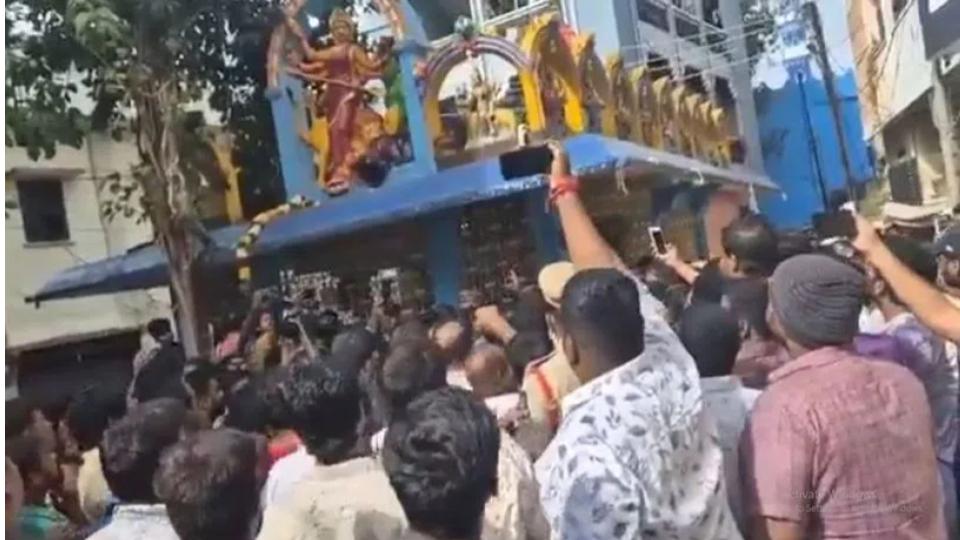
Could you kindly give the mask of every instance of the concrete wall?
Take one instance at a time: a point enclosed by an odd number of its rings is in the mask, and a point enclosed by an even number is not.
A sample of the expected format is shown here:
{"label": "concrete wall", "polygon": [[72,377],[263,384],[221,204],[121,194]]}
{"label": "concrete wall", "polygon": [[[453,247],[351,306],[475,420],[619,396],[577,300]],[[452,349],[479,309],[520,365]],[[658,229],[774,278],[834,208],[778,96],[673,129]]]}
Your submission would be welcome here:
{"label": "concrete wall", "polygon": [[886,123],[895,118],[929,90],[932,84],[932,66],[925,58],[918,2],[908,2],[907,8],[895,19],[892,12],[890,0],[879,0],[881,16],[870,6],[857,5],[872,3],[847,0],[847,19],[851,28],[866,28],[860,32],[854,31],[851,40],[859,76],[865,83],[860,96],[864,106],[864,123],[866,136],[871,137],[880,131]]}
{"label": "concrete wall", "polygon": [[[137,292],[48,302],[38,307],[24,302],[24,298],[30,296],[59,271],[81,264],[121,253],[133,246],[151,240],[152,234],[149,224],[136,224],[134,220],[118,218],[111,222],[100,220],[98,180],[113,172],[129,175],[130,165],[138,160],[133,143],[118,143],[107,138],[95,136],[90,139],[90,146],[79,149],[61,147],[53,159],[33,162],[21,148],[6,148],[6,167],[8,172],[15,168],[68,168],[83,169],[84,173],[63,182],[64,202],[70,234],[69,242],[28,245],[25,240],[20,209],[8,210],[6,221],[6,320],[7,348],[27,348],[71,336],[81,337],[133,328],[157,316],[168,316],[170,303],[166,291]],[[8,174],[5,183],[7,201],[16,199],[17,193],[14,175]]]}

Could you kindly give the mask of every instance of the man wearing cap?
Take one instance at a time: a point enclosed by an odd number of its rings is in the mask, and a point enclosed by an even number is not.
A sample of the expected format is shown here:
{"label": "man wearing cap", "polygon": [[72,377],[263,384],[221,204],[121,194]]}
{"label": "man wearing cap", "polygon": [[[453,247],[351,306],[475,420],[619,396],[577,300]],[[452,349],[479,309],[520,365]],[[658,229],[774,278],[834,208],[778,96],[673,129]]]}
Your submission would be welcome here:
{"label": "man wearing cap", "polygon": [[573,264],[565,261],[551,264],[544,267],[538,277],[538,283],[548,308],[546,315],[547,323],[551,338],[554,344],[554,351],[545,358],[532,362],[528,367],[523,380],[522,390],[526,398],[531,420],[536,423],[547,426],[552,434],[559,425],[561,415],[560,404],[564,397],[581,385],[568,362],[558,341],[558,326],[560,322],[557,312],[560,306],[560,299],[565,285],[575,273]]}
{"label": "man wearing cap", "polygon": [[935,243],[935,251],[938,261],[939,277],[938,281],[941,287],[947,294],[947,299],[955,306],[960,307],[960,224],[956,224],[944,231],[937,239]]}
{"label": "man wearing cap", "polygon": [[941,337],[956,344],[960,342],[960,308],[939,290],[927,282],[899,261],[896,257],[885,245],[874,227],[864,217],[856,215],[857,235],[853,242],[853,247],[859,251],[867,262],[889,283],[893,291],[922,322]]}
{"label": "man wearing cap", "polygon": [[864,298],[865,278],[857,269],[825,255],[800,255],[781,263],[771,278],[768,317],[772,331],[785,345],[793,360],[770,374],[770,384],[758,400],[740,442],[746,515],[752,516],[752,537],[776,540],[802,538],[947,538],[935,451],[932,416],[922,384],[905,368],[894,363],[870,361],[848,351],[858,328],[858,314]]}

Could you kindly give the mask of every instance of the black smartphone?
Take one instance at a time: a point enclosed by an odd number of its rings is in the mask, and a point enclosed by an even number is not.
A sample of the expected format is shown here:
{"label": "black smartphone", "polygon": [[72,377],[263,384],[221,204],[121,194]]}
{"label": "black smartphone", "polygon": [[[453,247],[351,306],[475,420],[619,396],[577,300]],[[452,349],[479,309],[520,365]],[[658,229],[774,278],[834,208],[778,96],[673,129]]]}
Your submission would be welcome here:
{"label": "black smartphone", "polygon": [[501,172],[505,180],[519,179],[536,175],[549,173],[553,159],[553,152],[548,146],[544,145],[523,148],[502,154],[499,157]]}
{"label": "black smartphone", "polygon": [[846,210],[841,210],[836,212],[822,213],[815,214],[813,217],[813,226],[818,235],[822,239],[839,238],[848,239],[852,239],[856,237],[857,233],[856,223],[853,214]]}
{"label": "black smartphone", "polygon": [[652,226],[647,229],[658,254],[662,255],[667,252],[667,245],[661,228],[657,226]]}

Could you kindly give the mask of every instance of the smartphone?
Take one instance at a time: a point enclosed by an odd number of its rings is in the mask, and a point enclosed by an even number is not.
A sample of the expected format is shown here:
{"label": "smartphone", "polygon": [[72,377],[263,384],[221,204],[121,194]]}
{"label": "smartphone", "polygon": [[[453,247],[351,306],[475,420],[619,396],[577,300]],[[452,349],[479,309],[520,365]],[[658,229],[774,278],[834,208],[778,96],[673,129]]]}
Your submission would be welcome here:
{"label": "smartphone", "polygon": [[647,229],[658,254],[662,255],[667,253],[667,246],[662,229],[658,226],[652,226]]}
{"label": "smartphone", "polygon": [[511,180],[549,173],[553,159],[553,151],[545,145],[526,147],[499,155],[501,172],[505,180]]}
{"label": "smartphone", "polygon": [[853,239],[857,236],[856,222],[853,214],[846,210],[842,210],[835,212],[821,213],[813,215],[813,222],[814,228],[818,235],[822,239],[838,238],[847,239]]}

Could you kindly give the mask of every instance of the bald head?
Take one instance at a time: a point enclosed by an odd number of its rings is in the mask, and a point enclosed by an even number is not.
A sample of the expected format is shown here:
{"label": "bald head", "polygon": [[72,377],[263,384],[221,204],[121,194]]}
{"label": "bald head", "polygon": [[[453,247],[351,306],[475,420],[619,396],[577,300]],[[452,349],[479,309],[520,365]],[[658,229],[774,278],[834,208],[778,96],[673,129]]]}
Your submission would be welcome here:
{"label": "bald head", "polygon": [[500,346],[489,344],[478,344],[473,348],[468,356],[464,365],[465,374],[475,394],[482,399],[507,393],[515,390],[516,384],[505,350]]}

